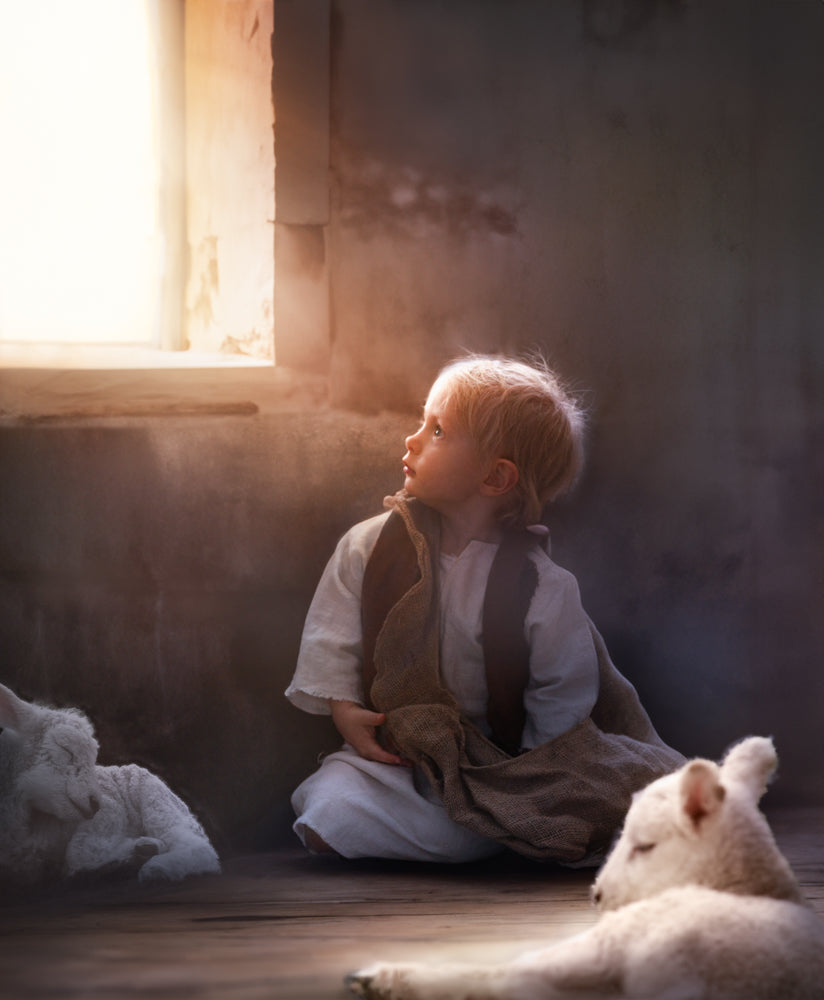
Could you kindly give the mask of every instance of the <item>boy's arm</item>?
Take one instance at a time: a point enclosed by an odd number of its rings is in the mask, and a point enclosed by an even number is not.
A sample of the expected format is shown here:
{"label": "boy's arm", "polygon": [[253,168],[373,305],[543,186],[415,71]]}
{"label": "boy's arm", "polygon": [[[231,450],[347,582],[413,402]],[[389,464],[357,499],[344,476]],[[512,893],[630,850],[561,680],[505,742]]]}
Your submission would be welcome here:
{"label": "boy's arm", "polygon": [[361,599],[362,581],[365,566],[387,514],[360,523],[348,531],[339,542],[322,575],[306,617],[295,673],[285,695],[296,707],[314,714],[330,714],[330,699],[363,704]]}
{"label": "boy's arm", "polygon": [[527,716],[523,737],[524,748],[535,747],[559,736],[589,716],[597,700],[599,685],[597,654],[593,643],[588,619],[581,603],[579,589],[574,576],[547,559],[539,567],[539,584],[527,617],[527,636],[530,646],[530,677],[524,699]]}

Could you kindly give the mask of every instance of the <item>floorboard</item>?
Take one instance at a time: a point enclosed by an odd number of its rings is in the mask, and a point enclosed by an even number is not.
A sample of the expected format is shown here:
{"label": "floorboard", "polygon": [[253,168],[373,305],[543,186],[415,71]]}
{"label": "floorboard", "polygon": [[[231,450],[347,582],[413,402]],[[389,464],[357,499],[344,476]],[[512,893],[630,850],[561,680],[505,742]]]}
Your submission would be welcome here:
{"label": "floorboard", "polygon": [[[348,862],[291,849],[227,860],[223,876],[193,879],[179,885],[140,885],[134,882],[8,893],[0,906],[0,999],[5,1000],[176,1000],[342,1000],[349,996],[343,985],[344,974],[376,958],[491,961],[573,934],[596,921],[587,897],[592,872],[537,865],[513,856],[467,866],[436,866],[372,862]],[[815,909],[824,917],[824,810],[794,810],[771,817],[776,834]]]}

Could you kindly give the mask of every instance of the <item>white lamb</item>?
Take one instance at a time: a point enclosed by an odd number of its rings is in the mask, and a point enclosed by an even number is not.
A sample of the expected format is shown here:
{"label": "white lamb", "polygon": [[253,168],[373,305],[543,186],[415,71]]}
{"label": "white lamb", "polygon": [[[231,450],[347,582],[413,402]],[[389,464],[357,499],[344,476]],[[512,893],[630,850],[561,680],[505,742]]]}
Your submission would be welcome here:
{"label": "white lamb", "polygon": [[621,836],[594,882],[592,898],[604,914],[592,928],[566,941],[502,965],[486,967],[374,964],[348,978],[352,991],[371,1000],[533,1000],[563,996],[624,996],[662,1000],[811,1000],[824,998],[824,923],[804,902],[798,885],[757,804],[778,761],[771,740],[752,736],[731,749],[721,766],[699,759],[656,781],[634,797]]}
{"label": "white lamb", "polygon": [[73,708],[53,708],[21,700],[8,687],[0,687],[0,879],[29,882],[88,873],[137,872],[139,880],[164,879],[179,880],[189,875],[220,872],[219,859],[205,833],[185,804],[156,776],[140,766],[103,767],[96,764],[98,746],[91,723],[83,713]]}

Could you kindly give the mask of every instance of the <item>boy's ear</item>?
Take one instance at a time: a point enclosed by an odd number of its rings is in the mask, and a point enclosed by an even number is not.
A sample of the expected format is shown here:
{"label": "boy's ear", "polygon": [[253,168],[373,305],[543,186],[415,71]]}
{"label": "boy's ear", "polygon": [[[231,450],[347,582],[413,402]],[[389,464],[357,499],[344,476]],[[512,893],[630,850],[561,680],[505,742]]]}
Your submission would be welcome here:
{"label": "boy's ear", "polygon": [[482,485],[482,494],[490,496],[500,496],[510,491],[517,483],[519,479],[518,469],[512,461],[498,457],[494,461],[488,474]]}

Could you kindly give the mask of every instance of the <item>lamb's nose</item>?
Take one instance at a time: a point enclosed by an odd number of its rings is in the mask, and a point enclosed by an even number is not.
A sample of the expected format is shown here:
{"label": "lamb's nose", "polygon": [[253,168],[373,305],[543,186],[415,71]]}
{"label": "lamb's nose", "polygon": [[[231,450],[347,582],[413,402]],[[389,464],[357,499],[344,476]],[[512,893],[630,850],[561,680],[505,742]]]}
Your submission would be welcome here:
{"label": "lamb's nose", "polygon": [[600,889],[593,887],[590,893],[593,904],[597,906],[601,903],[602,897],[602,893]]}

